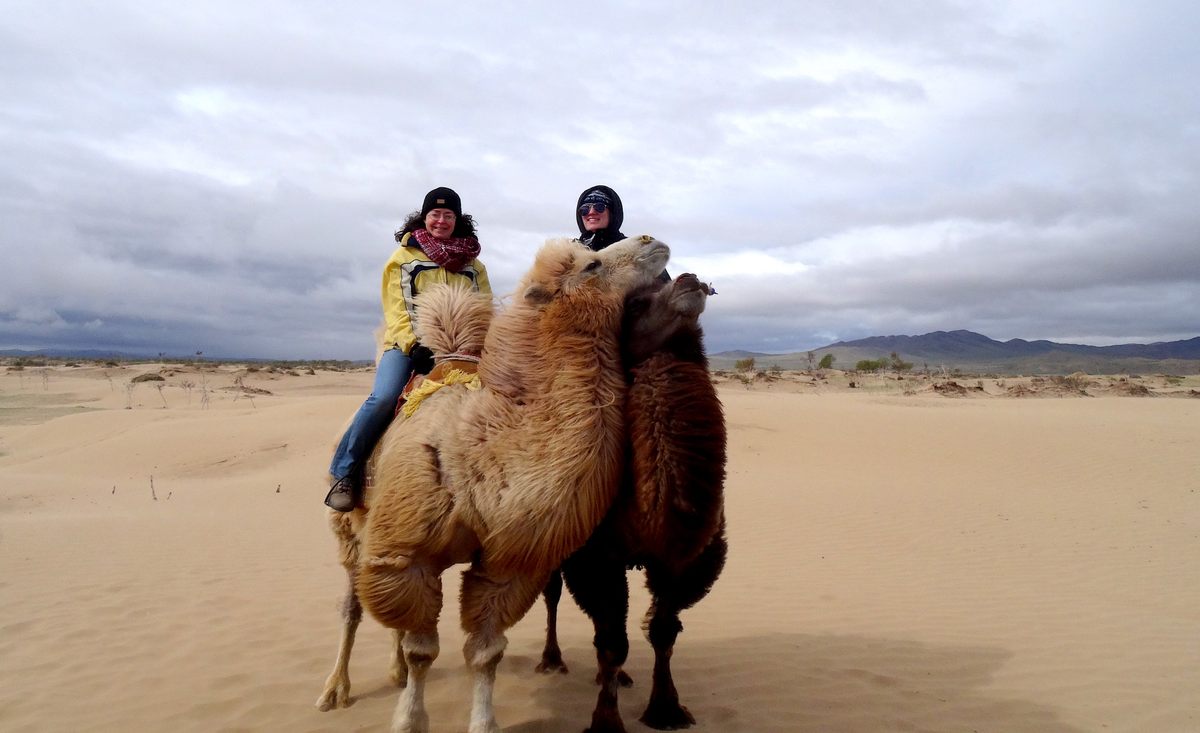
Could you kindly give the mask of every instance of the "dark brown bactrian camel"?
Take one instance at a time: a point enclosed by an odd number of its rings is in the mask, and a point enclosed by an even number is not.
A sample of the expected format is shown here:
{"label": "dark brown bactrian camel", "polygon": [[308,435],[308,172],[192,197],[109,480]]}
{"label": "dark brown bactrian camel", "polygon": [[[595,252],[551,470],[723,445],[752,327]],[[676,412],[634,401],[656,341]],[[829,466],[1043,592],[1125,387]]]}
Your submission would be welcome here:
{"label": "dark brown bactrian camel", "polygon": [[[452,383],[427,396],[413,415],[392,425],[382,439],[372,487],[346,529],[343,519],[333,523],[352,584],[347,609],[359,603],[381,623],[400,632],[403,666],[395,675],[406,680],[392,722],[392,733],[426,733],[430,727],[423,693],[429,668],[439,652],[437,623],[442,604],[441,573],[455,563],[468,563],[461,589],[461,622],[466,635],[463,653],[474,677],[469,733],[499,733],[492,702],[496,669],[506,645],[505,632],[529,610],[552,571],[587,540],[611,506],[623,473],[625,380],[618,342],[626,296],[661,272],[670,253],[665,244],[646,236],[621,241],[597,253],[567,239],[546,243],[509,306],[492,317],[477,370],[482,384]],[[323,708],[342,702],[342,688],[349,689],[343,659],[348,659],[357,620],[351,612],[346,618],[338,661],[317,704]]]}
{"label": "dark brown bactrian camel", "polygon": [[[593,621],[600,690],[589,733],[615,733],[625,731],[618,709],[618,688],[632,683],[622,670],[629,649],[626,628],[628,601],[627,569],[642,566],[653,601],[642,623],[655,652],[652,691],[641,721],[654,729],[686,728],[696,721],[680,703],[669,666],[675,640],[682,628],[678,614],[705,597],[723,568],[727,552],[723,504],[726,451],[726,434],[722,409],[709,374],[698,319],[711,289],[688,273],[665,286],[649,286],[634,292],[627,301],[623,325],[623,358],[631,385],[626,398],[625,414],[630,459],[621,491],[611,509],[587,543],[564,563],[561,572],[574,599]],[[555,573],[545,591],[548,616],[547,641],[539,671],[565,670],[556,638],[556,611],[562,583]]]}

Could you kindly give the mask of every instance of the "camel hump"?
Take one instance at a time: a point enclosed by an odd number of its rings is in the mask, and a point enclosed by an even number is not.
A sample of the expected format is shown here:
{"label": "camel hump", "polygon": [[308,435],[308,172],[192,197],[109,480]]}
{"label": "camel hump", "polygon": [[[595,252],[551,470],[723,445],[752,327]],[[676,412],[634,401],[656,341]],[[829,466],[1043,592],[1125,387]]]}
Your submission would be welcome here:
{"label": "camel hump", "polygon": [[431,349],[436,356],[460,353],[479,354],[483,347],[484,339],[493,315],[493,303],[490,295],[475,291],[465,285],[437,283],[429,287],[415,298],[415,313],[414,332],[420,342]]}

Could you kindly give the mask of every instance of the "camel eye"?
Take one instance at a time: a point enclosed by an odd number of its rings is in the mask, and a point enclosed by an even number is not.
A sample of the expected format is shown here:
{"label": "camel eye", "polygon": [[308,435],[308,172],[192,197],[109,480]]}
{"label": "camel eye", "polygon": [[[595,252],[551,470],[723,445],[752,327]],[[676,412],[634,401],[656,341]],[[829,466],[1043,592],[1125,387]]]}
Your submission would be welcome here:
{"label": "camel eye", "polygon": [[594,259],[584,268],[584,272],[589,272],[594,271],[600,268],[601,263],[598,259]]}

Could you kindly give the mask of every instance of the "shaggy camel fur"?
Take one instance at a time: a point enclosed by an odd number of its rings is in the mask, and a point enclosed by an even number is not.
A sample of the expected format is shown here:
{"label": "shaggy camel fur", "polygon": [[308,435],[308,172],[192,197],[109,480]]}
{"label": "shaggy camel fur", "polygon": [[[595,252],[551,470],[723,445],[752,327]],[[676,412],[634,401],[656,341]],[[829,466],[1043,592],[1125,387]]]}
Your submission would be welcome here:
{"label": "shaggy camel fur", "polygon": [[[630,459],[627,480],[611,509],[591,539],[563,565],[562,572],[572,596],[593,621],[601,687],[589,732],[612,733],[625,731],[617,705],[618,687],[633,684],[621,668],[629,652],[626,628],[628,605],[627,568],[644,567],[653,601],[643,623],[655,653],[652,691],[641,721],[654,729],[685,728],[696,721],[680,703],[669,666],[674,644],[681,627],[679,613],[705,597],[723,568],[727,550],[724,532],[723,491],[726,451],[726,434],[721,406],[709,375],[698,320],[710,289],[688,273],[660,289],[637,290],[627,301],[622,354],[632,382],[626,404]],[[545,591],[548,616],[547,644],[538,671],[565,670],[556,638],[556,610],[562,584],[555,573]]]}
{"label": "shaggy camel fur", "polygon": [[[360,545],[356,564],[348,567],[358,601],[381,623],[399,632],[407,679],[392,721],[392,732],[428,731],[423,691],[428,670],[438,653],[437,620],[442,606],[441,573],[453,563],[471,563],[462,580],[461,620],[466,636],[464,655],[475,676],[469,733],[499,733],[491,701],[496,669],[506,644],[504,632],[528,611],[553,570],[587,541],[617,494],[623,469],[625,381],[617,342],[626,295],[661,272],[670,253],[665,244],[643,235],[595,252],[568,240],[553,240],[541,250],[512,303],[490,322],[479,366],[482,388],[451,384],[428,397],[414,415],[393,425],[382,439],[373,488],[354,536]],[[320,704],[338,694],[327,687]]]}

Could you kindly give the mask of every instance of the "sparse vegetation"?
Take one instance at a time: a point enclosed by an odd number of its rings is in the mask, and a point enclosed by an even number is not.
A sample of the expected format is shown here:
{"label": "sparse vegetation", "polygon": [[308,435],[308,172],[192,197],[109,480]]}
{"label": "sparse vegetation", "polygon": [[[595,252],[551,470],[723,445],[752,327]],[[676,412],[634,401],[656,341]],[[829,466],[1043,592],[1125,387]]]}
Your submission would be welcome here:
{"label": "sparse vegetation", "polygon": [[900,357],[897,352],[893,351],[890,355],[890,361],[889,365],[892,370],[899,372],[905,372],[910,371],[913,367],[912,363],[903,361]]}
{"label": "sparse vegetation", "polygon": [[1086,394],[1086,388],[1092,384],[1086,375],[1081,373],[1077,373],[1066,376],[1053,376],[1050,381],[1056,385],[1070,391]]}
{"label": "sparse vegetation", "polygon": [[884,358],[874,360],[861,360],[856,363],[855,370],[859,372],[870,373],[874,373],[886,368],[890,363],[888,359]]}
{"label": "sparse vegetation", "polygon": [[831,369],[836,359],[835,355],[831,353],[826,353],[821,359],[818,364],[818,368],[825,369]]}
{"label": "sparse vegetation", "polygon": [[136,383],[156,381],[165,381],[164,377],[158,374],[152,373],[147,373],[136,376],[130,380],[132,383]]}
{"label": "sparse vegetation", "polygon": [[744,359],[740,359],[735,362],[735,370],[739,372],[749,372],[755,370],[755,360],[752,356]]}

